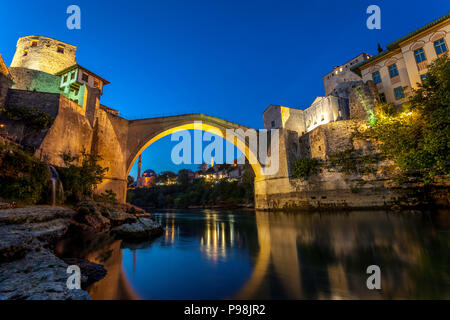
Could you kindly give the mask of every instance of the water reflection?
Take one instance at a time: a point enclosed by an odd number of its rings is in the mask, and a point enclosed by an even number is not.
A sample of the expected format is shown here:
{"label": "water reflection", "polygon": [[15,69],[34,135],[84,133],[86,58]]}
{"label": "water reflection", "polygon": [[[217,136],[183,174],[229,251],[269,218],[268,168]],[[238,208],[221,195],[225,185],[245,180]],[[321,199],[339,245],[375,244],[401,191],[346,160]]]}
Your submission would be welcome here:
{"label": "water reflection", "polygon": [[[221,212],[209,210],[200,212],[164,213],[154,214],[156,220],[166,228],[163,236],[147,243],[129,244],[111,240],[90,241],[91,250],[85,242],[82,252],[70,252],[106,266],[108,275],[90,288],[89,292],[94,299],[221,299],[228,298],[251,299],[369,299],[450,298],[449,285],[450,255],[449,212],[429,213],[412,212],[398,213],[368,212],[336,213],[313,213]],[[373,264],[380,266],[382,290],[368,290],[366,286],[366,267]]]}

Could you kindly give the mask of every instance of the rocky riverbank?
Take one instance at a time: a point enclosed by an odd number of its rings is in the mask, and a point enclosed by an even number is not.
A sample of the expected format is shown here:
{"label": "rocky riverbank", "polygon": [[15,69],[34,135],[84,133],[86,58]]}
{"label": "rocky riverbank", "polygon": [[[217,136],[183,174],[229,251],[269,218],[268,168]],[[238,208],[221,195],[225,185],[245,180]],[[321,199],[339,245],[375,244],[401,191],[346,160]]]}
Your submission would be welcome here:
{"label": "rocky riverbank", "polygon": [[[150,215],[143,210],[130,205],[87,202],[83,202],[74,210],[60,207],[38,206],[15,208],[11,208],[0,210],[0,300],[17,299],[50,299],[54,300],[81,299],[91,299],[84,289],[89,285],[105,276],[106,270],[100,265],[85,260],[69,257],[59,258],[54,253],[55,244],[62,238],[67,236],[74,232],[87,232],[93,234],[103,234],[108,233],[117,238],[129,241],[145,241],[162,234],[162,228],[152,220]],[[82,289],[68,289],[66,283],[69,276],[67,269],[70,264],[78,265],[82,271],[81,283]]]}

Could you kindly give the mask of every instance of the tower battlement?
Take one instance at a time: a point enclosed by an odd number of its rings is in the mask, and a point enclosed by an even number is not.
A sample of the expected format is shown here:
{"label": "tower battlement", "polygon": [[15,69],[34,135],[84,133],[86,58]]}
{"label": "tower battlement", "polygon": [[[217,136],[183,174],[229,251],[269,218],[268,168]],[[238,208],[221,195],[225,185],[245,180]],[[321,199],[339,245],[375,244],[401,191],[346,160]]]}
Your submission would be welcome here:
{"label": "tower battlement", "polygon": [[16,50],[10,67],[20,67],[44,72],[54,74],[62,70],[71,66],[76,63],[76,53],[77,47],[52,38],[31,35],[33,36],[20,37],[17,43]]}

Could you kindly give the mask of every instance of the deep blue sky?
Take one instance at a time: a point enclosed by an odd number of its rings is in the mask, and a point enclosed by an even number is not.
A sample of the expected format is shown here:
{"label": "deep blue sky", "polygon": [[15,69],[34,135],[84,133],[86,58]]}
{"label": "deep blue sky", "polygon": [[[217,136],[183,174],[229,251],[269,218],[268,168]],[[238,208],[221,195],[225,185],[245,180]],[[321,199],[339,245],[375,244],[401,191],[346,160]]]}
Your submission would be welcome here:
{"label": "deep blue sky", "polygon": [[[220,0],[98,1],[12,1],[0,0],[0,8],[3,13],[0,22],[0,52],[9,66],[19,37],[33,34],[52,37],[78,46],[77,62],[112,82],[104,90],[102,103],[118,110],[129,119],[196,112],[202,112],[255,128],[262,128],[262,112],[270,104],[304,108],[310,105],[316,96],[324,95],[322,76],[332,70],[332,66],[342,64],[362,52],[375,54],[378,42],[382,46],[450,11],[449,0],[345,1]],[[158,172],[165,169],[178,170],[173,164],[169,164],[171,146],[170,139],[166,138],[149,147],[144,154],[145,168],[152,168]],[[82,30],[68,30],[66,26],[66,7],[71,4],[80,5],[82,13]],[[373,3],[381,7],[382,30],[367,30],[366,25],[366,8]]]}

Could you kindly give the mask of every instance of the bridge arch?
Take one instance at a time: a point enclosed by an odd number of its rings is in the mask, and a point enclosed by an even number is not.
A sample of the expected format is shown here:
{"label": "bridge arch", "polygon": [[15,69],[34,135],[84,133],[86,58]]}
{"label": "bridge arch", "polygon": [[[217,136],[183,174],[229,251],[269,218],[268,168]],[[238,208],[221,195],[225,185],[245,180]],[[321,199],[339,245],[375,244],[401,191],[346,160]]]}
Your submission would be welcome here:
{"label": "bridge arch", "polygon": [[257,150],[253,150],[247,143],[245,135],[236,134],[234,139],[226,135],[226,129],[241,129],[245,132],[249,128],[205,114],[189,114],[185,115],[167,117],[133,120],[129,122],[127,151],[126,170],[127,175],[140,154],[148,147],[159,139],[176,132],[188,130],[201,130],[205,132],[213,133],[229,142],[238,148],[247,159],[256,159],[256,161],[250,161],[256,179],[262,175],[262,168],[260,163],[257,159]]}

